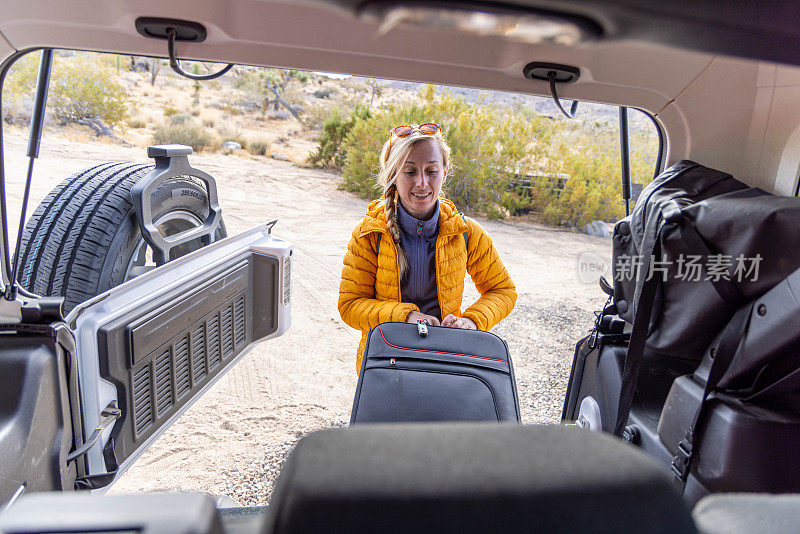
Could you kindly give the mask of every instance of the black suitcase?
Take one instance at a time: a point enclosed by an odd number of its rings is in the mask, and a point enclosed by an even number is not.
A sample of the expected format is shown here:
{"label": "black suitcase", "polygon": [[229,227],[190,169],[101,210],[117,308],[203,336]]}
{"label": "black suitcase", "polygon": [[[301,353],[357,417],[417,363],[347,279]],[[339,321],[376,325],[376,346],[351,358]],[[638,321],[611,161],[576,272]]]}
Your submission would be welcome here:
{"label": "black suitcase", "polygon": [[520,422],[520,414],[513,368],[506,343],[496,335],[480,331],[402,323],[383,323],[369,332],[351,416],[351,424],[373,422],[475,421]]}

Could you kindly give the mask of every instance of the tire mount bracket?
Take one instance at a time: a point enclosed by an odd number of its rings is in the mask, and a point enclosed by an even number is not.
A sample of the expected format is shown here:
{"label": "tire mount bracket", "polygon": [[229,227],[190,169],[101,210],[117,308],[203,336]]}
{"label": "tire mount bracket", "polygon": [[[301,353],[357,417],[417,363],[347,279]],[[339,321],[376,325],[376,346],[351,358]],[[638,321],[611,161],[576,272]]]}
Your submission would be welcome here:
{"label": "tire mount bracket", "polygon": [[[213,177],[206,173],[190,166],[188,156],[194,152],[190,146],[173,144],[149,146],[147,150],[148,157],[155,158],[155,168],[131,189],[132,202],[136,211],[137,219],[143,238],[153,250],[153,260],[159,267],[170,260],[170,252],[174,247],[199,239],[204,247],[214,241],[215,234],[222,222],[222,211],[219,204],[216,183]],[[194,177],[204,182],[208,195],[208,215],[200,226],[172,236],[163,237],[153,222],[151,199],[152,193],[162,184],[170,179],[188,176]]]}

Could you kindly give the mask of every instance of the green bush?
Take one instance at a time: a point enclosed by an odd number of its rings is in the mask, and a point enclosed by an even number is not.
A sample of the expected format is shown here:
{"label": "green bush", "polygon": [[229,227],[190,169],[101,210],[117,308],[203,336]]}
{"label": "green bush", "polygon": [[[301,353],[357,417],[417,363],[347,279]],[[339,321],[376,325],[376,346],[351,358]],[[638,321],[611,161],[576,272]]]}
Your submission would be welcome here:
{"label": "green bush", "polygon": [[176,107],[172,106],[165,106],[163,110],[163,113],[165,117],[169,117],[177,115],[179,111]]}
{"label": "green bush", "polygon": [[435,122],[443,126],[443,134],[451,149],[451,170],[443,186],[443,192],[461,208],[484,213],[493,217],[502,217],[516,205],[517,195],[507,192],[515,175],[529,173],[541,165],[549,145],[550,131],[549,121],[543,117],[514,115],[489,106],[468,104],[465,100],[447,94],[437,95],[433,87],[429,86],[421,94],[421,103],[403,107],[391,106],[380,111],[373,116],[357,120],[342,144],[342,151],[345,155],[342,187],[365,197],[377,197],[376,179],[379,168],[379,152],[388,135],[389,129],[400,124],[418,124],[424,122]]}
{"label": "green bush", "polygon": [[10,121],[26,122],[29,118],[29,112],[25,113],[23,104],[26,100],[32,102],[33,87],[35,87],[40,56],[38,53],[30,53],[17,60],[11,67],[3,86],[2,112],[5,120]]}
{"label": "green bush", "polygon": [[175,122],[171,120],[166,120],[159,125],[155,127],[153,135],[153,144],[181,144],[191,146],[195,151],[199,151],[214,144],[214,136],[194,119],[190,117],[190,119],[185,121]]}
{"label": "green bush", "polygon": [[288,76],[296,78],[300,83],[306,83],[309,78],[308,73],[304,72],[306,71],[295,70],[288,71]]}
{"label": "green bush", "polygon": [[539,193],[539,205],[545,207],[541,219],[545,224],[584,228],[587,223],[594,220],[616,221],[624,215],[624,207],[621,196],[621,185],[619,153],[618,144],[615,152],[612,144],[602,142],[608,139],[595,139],[582,142],[576,146],[561,145],[555,149],[554,160],[560,164],[556,170],[569,175],[561,192],[552,191],[545,180],[538,181]]}
{"label": "green bush", "polygon": [[[344,174],[340,187],[366,198],[376,198],[380,193],[375,180],[379,170],[379,153],[391,127],[401,124],[437,123],[443,126],[443,134],[452,150],[451,171],[443,186],[443,192],[461,208],[502,219],[518,211],[532,212],[540,221],[547,224],[582,228],[592,220],[616,221],[624,215],[621,187],[619,135],[615,124],[553,120],[524,108],[511,111],[483,104],[471,104],[448,93],[438,94],[433,86],[427,86],[417,103],[401,106],[389,106],[372,113],[346,118],[336,113],[327,121],[317,149],[310,159],[310,163],[339,165]],[[651,180],[658,138],[641,128],[631,132],[631,168],[633,181],[644,184]],[[522,187],[522,180],[530,180],[530,186]]]}
{"label": "green bush", "polygon": [[[116,74],[109,57],[98,54],[78,53],[71,57],[60,54],[55,55],[51,72],[50,90],[47,104],[48,110],[54,118],[63,124],[89,118],[98,118],[108,125],[114,125],[124,120],[127,116],[127,95],[125,90],[116,80]],[[23,102],[31,100],[36,81],[40,55],[33,53],[22,58],[13,66],[4,87],[4,111],[13,112],[21,108]]]}
{"label": "green bush", "polygon": [[125,119],[127,115],[127,95],[125,89],[115,80],[115,72],[102,57],[95,54],[79,54],[71,58],[55,56],[48,105],[55,118],[64,124],[88,118],[98,118],[108,125],[113,125]]}
{"label": "green bush", "polygon": [[[562,192],[554,192],[547,180],[538,180],[532,205],[541,209],[541,221],[547,224],[584,228],[586,224],[594,220],[616,221],[625,216],[624,202],[622,198],[622,189],[619,134],[614,125],[599,131],[595,128],[591,130],[581,123],[559,124],[559,140],[551,150],[549,171],[569,175]],[[631,180],[645,185],[651,181],[657,148],[657,137],[641,131],[632,133],[630,137],[631,155]]]}
{"label": "green bush", "polygon": [[371,114],[368,108],[357,107],[348,118],[342,117],[337,110],[323,123],[323,130],[319,140],[319,147],[308,157],[307,162],[311,165],[321,167],[332,166],[341,169],[344,164],[346,155],[343,144],[344,140],[356,123],[370,118]]}

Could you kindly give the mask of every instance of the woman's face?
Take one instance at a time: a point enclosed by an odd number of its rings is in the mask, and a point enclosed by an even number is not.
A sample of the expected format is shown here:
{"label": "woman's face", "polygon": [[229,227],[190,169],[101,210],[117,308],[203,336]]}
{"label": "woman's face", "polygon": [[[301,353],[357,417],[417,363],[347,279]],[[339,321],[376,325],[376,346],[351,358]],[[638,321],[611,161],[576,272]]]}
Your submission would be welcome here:
{"label": "woman's face", "polygon": [[406,161],[397,173],[395,182],[402,205],[409,214],[418,219],[427,220],[433,214],[438,197],[441,190],[445,172],[441,151],[436,140],[424,140],[414,145]]}

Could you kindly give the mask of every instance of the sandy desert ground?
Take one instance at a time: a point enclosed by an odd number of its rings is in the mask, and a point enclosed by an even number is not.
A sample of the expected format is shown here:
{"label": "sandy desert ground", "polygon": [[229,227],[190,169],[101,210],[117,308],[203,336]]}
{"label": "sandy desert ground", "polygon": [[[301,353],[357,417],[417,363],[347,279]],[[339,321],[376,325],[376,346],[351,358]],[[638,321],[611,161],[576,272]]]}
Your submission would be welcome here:
{"label": "sandy desert ground", "polygon": [[[293,163],[246,155],[197,154],[190,161],[216,178],[228,231],[232,234],[272,218],[280,219],[273,233],[294,243],[292,327],[284,336],[257,346],[196,403],[115,483],[111,492],[171,491],[197,491],[229,495],[242,504],[265,503],[282,458],[300,436],[313,430],[344,425],[349,416],[356,379],[354,359],[359,333],[344,324],[337,313],[336,304],[342,257],[351,231],[366,209],[367,202],[337,189],[339,178],[335,173],[299,167]],[[610,240],[519,221],[490,221],[479,218],[494,240],[518,288],[519,298],[514,312],[493,330],[507,341],[514,361],[524,423],[557,423],[576,340],[590,330],[593,314],[606,300],[596,284],[581,283],[577,275],[578,257],[584,252],[610,264]],[[103,143],[79,143],[46,133],[35,173],[29,213],[54,185],[71,174],[102,161],[146,161],[144,149]],[[17,133],[6,138],[6,161],[9,183],[9,211],[14,222],[18,217],[27,160],[23,157],[27,139]],[[471,285],[464,302],[478,297]]]}

